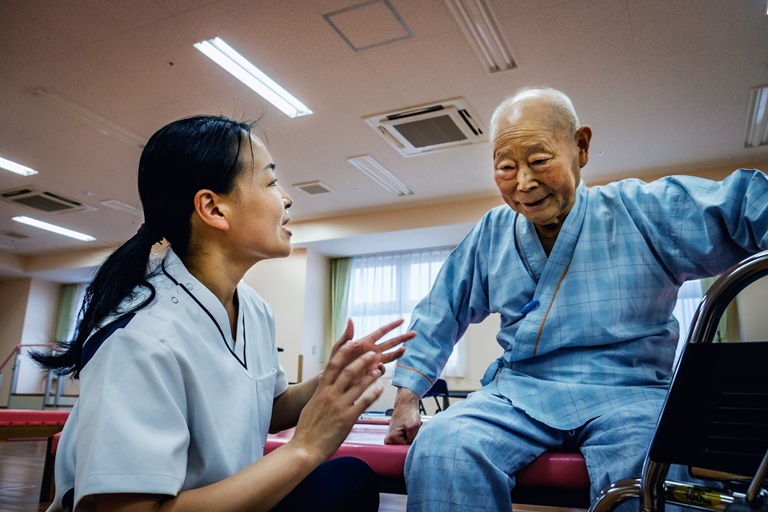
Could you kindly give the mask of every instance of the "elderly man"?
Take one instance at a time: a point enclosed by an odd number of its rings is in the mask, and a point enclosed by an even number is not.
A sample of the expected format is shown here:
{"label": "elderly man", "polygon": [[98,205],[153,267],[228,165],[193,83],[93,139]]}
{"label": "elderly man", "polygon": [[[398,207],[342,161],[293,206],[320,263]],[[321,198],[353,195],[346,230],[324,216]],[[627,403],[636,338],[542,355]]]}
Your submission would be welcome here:
{"label": "elderly man", "polygon": [[[590,189],[581,181],[581,170],[587,163],[592,129],[580,125],[569,97],[553,89],[526,89],[500,104],[491,120],[495,182],[506,204],[489,211],[446,261],[432,290],[414,311],[411,329],[418,333],[394,372],[393,383],[399,387],[387,443],[413,443],[406,464],[408,511],[511,510],[510,495],[518,471],[548,449],[576,446],[586,459],[594,497],[608,482],[638,476],[669,383],[679,329],[672,313],[680,285],[686,280],[719,274],[750,254],[768,248],[768,179],[760,171],[738,171],[720,183],[681,175],[647,183],[632,179]],[[504,355],[488,367],[479,390],[421,426],[417,403],[440,373],[454,346],[469,324],[479,322],[493,312],[501,316],[497,338]]]}

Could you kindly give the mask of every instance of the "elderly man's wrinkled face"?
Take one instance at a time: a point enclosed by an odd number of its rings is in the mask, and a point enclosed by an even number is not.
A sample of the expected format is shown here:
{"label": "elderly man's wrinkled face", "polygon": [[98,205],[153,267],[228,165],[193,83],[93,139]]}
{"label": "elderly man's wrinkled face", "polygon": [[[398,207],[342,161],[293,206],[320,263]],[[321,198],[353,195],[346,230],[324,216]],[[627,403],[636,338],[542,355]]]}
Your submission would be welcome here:
{"label": "elderly man's wrinkled face", "polygon": [[540,99],[527,99],[514,104],[498,118],[493,143],[495,180],[497,186],[507,204],[535,224],[540,234],[548,232],[556,235],[575,202],[575,192],[580,180],[580,169],[587,163],[587,153],[591,132],[588,127],[582,127],[575,133],[570,133],[565,122],[559,118],[552,107]]}

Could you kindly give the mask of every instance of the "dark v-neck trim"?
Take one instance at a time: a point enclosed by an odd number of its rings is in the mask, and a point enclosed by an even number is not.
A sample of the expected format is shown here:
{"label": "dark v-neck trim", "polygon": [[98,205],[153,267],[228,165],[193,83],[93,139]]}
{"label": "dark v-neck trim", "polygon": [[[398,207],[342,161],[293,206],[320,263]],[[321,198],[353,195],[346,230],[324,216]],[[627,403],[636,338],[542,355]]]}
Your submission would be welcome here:
{"label": "dark v-neck trim", "polygon": [[232,356],[247,370],[247,352],[246,350],[247,344],[245,324],[245,316],[242,312],[242,308],[239,306],[241,320],[242,322],[243,344],[243,359],[241,360],[235,351],[229,344],[223,330],[222,329],[211,312],[201,303],[199,299],[184,286],[179,283],[167,270],[165,266],[165,261],[163,261],[162,266],[163,273],[176,285],[192,298],[193,301],[207,314],[218,330],[225,346]]}

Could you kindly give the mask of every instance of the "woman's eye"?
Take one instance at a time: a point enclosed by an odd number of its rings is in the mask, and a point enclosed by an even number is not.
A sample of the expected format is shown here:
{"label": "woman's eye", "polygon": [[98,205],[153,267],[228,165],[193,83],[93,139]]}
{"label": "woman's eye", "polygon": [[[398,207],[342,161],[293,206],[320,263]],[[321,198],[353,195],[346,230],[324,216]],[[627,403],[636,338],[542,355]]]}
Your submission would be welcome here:
{"label": "woman's eye", "polygon": [[278,179],[275,179],[270,182],[269,186],[276,186],[278,182]]}

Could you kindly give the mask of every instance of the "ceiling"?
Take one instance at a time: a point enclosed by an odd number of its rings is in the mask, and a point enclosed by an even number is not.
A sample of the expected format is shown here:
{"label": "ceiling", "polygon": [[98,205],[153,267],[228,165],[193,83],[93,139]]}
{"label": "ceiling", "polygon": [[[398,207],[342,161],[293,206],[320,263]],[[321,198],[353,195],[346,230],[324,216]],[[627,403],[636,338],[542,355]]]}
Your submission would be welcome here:
{"label": "ceiling", "polygon": [[[29,186],[83,203],[87,210],[55,215],[0,201],[0,255],[30,255],[112,245],[131,237],[141,222],[141,215],[118,211],[101,204],[113,200],[140,208],[135,185],[139,149],[106,135],[31,94],[44,87],[145,139],[169,121],[201,112],[260,120],[282,184],[294,200],[293,219],[301,221],[341,214],[445,202],[495,195],[488,144],[474,144],[426,155],[403,157],[362,120],[367,116],[463,97],[486,128],[494,107],[519,86],[547,84],[565,91],[573,100],[583,124],[593,127],[592,157],[583,175],[588,184],[631,176],[644,177],[768,161],[768,147],[743,149],[744,129],[750,88],[768,83],[768,19],[765,0],[490,0],[519,68],[489,75],[482,67],[443,0],[389,0],[412,36],[401,38],[403,28],[383,0],[77,0],[1,0],[0,9],[0,155],[40,171],[31,178],[0,172],[0,191]],[[289,119],[204,57],[192,43],[220,36],[306,104],[313,115]],[[414,191],[409,197],[387,192],[348,163],[347,158],[369,154]],[[13,215],[29,215],[95,236],[96,242],[82,243],[12,222]],[[348,39],[363,50],[355,50],[323,16],[360,4],[353,18],[338,19]],[[333,193],[310,196],[292,184],[321,180]]]}

